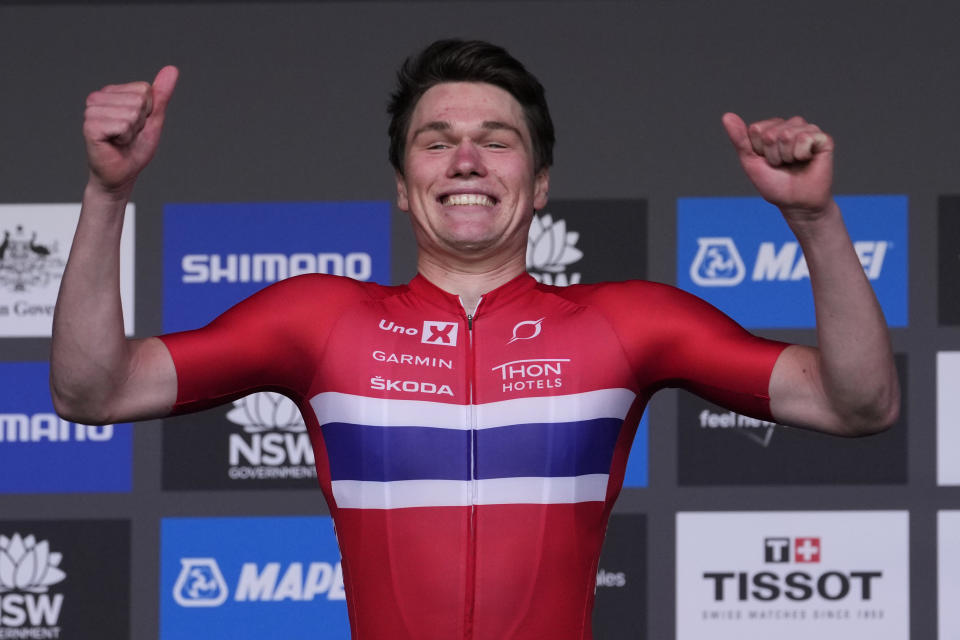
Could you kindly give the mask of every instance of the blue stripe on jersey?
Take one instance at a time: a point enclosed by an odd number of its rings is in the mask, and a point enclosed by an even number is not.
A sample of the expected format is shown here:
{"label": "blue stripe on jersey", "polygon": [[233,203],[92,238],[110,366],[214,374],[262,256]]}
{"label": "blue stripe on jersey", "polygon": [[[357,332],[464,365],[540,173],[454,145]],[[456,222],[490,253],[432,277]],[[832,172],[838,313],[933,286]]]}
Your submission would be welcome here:
{"label": "blue stripe on jersey", "polygon": [[[321,426],[327,449],[332,480],[353,480],[382,482],[425,479],[470,480],[470,431],[419,427],[382,427],[336,423]],[[477,440],[477,478],[482,479],[521,477],[563,477],[608,473],[615,444],[622,421],[613,417],[573,422],[522,424],[473,431]]]}
{"label": "blue stripe on jersey", "polygon": [[609,473],[613,453],[622,421],[611,417],[576,422],[523,424],[481,430],[477,432],[477,479],[513,477],[562,477]]}
{"label": "blue stripe on jersey", "polygon": [[345,480],[384,481],[426,479],[470,480],[470,431],[421,427],[382,427],[334,423],[322,425],[322,432],[326,444],[332,480]]}

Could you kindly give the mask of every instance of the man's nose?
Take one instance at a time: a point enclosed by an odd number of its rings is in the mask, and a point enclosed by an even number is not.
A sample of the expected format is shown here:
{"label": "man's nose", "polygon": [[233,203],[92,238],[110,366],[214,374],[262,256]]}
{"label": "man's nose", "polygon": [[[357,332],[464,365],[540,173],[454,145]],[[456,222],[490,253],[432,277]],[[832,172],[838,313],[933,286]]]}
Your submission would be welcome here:
{"label": "man's nose", "polygon": [[469,139],[465,139],[458,144],[451,159],[450,166],[448,170],[448,177],[482,176],[486,174],[481,152],[477,145]]}

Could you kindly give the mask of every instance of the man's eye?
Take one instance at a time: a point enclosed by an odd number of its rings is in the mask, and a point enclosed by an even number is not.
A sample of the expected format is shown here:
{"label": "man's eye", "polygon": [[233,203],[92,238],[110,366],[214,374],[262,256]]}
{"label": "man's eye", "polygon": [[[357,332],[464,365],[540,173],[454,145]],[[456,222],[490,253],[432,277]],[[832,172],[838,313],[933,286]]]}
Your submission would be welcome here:
{"label": "man's eye", "polygon": [[448,148],[447,144],[440,142],[429,143],[426,148],[429,150],[435,150]]}
{"label": "man's eye", "polygon": [[503,143],[499,142],[488,142],[486,145],[487,148],[500,149],[506,149],[507,145]]}

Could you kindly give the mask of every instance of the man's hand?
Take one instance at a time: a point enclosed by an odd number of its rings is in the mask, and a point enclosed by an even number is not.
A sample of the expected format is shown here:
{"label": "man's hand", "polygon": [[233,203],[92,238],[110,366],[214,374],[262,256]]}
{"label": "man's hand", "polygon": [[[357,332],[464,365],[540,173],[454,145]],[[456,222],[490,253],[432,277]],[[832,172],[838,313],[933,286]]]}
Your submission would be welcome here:
{"label": "man's hand", "polygon": [[99,187],[103,192],[122,197],[128,196],[139,173],[151,161],[159,143],[167,105],[173,93],[178,77],[178,70],[170,65],[160,70],[152,84],[137,82],[119,85],[110,85],[88,95],[83,130],[91,175],[91,186]]}
{"label": "man's hand", "polygon": [[747,175],[764,199],[780,208],[789,221],[799,221],[820,217],[831,201],[834,144],[832,138],[817,127],[796,116],[787,120],[776,118],[753,123],[748,128],[738,114],[726,113],[721,120]]}

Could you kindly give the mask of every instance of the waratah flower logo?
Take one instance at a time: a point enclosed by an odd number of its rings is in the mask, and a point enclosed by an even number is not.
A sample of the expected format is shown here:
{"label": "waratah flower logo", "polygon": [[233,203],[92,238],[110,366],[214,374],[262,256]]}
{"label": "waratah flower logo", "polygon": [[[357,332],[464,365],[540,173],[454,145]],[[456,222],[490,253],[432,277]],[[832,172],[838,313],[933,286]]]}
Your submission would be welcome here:
{"label": "waratah flower logo", "polygon": [[567,232],[565,220],[561,219],[553,220],[551,215],[547,213],[542,216],[534,215],[528,236],[528,244],[526,260],[527,269],[558,273],[563,272],[567,266],[581,259],[584,254],[575,246],[579,238],[579,233],[572,231]]}
{"label": "waratah flower logo", "polygon": [[282,394],[271,392],[258,392],[234,401],[234,408],[227,413],[227,419],[236,424],[242,425],[247,433],[256,433],[276,429],[294,432],[304,432],[306,427],[299,410],[294,402]]}
{"label": "waratah flower logo", "polygon": [[10,538],[0,535],[0,593],[16,590],[37,593],[44,593],[48,591],[48,587],[63,580],[67,576],[58,566],[62,559],[62,553],[50,552],[48,541],[43,541],[38,543],[33,535],[28,535],[25,539],[16,533]]}

